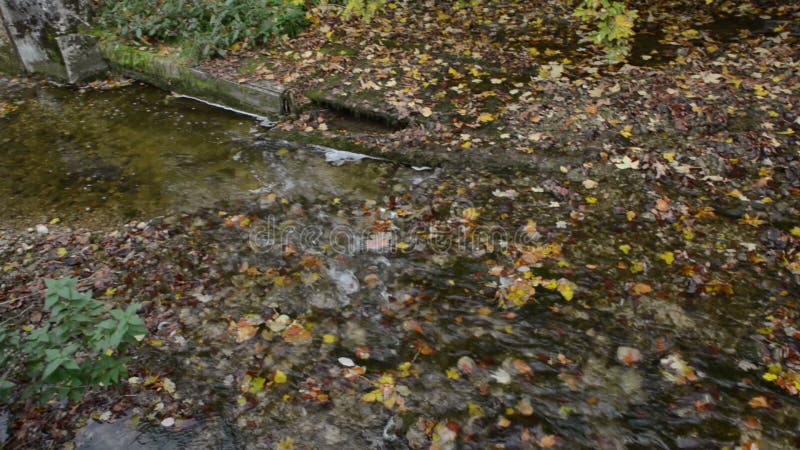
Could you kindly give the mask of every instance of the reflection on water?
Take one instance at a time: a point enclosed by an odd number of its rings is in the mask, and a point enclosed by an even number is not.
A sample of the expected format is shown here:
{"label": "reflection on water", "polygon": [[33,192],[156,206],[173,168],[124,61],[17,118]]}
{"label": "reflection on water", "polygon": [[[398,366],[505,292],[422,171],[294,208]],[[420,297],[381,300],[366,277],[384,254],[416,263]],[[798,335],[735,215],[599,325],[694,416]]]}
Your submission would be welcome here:
{"label": "reflection on water", "polygon": [[219,110],[188,99],[177,99],[160,91],[142,86],[132,86],[111,92],[92,91],[79,94],[72,90],[44,87],[18,101],[18,109],[0,121],[0,206],[3,210],[2,222],[29,225],[57,218],[74,222],[108,223],[213,205],[216,201],[236,199],[253,192],[291,193],[305,198],[332,197],[356,192],[368,197],[381,192],[380,176],[402,169],[390,164],[363,161],[339,167],[328,164],[318,150],[298,148],[287,143],[270,141],[258,136],[262,131],[254,119]]}

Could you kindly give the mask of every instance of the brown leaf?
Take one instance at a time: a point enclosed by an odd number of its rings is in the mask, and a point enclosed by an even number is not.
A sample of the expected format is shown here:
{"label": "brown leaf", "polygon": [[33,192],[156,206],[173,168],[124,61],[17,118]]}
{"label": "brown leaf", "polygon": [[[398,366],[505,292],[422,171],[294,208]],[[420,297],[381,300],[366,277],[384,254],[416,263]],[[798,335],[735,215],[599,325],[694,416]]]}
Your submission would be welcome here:
{"label": "brown leaf", "polygon": [[310,343],[312,339],[312,335],[311,332],[304,328],[301,324],[294,322],[288,326],[282,335],[283,339],[287,342],[294,345],[302,345]]}
{"label": "brown leaf", "polygon": [[557,445],[556,435],[546,435],[541,438],[539,445],[543,448],[551,448]]}
{"label": "brown leaf", "polygon": [[637,283],[632,287],[632,292],[637,295],[644,295],[652,292],[653,291],[652,287],[648,284],[642,283]]}
{"label": "brown leaf", "polygon": [[763,396],[756,396],[751,399],[748,403],[750,407],[755,409],[760,408],[765,408],[769,407],[769,405],[767,399]]}

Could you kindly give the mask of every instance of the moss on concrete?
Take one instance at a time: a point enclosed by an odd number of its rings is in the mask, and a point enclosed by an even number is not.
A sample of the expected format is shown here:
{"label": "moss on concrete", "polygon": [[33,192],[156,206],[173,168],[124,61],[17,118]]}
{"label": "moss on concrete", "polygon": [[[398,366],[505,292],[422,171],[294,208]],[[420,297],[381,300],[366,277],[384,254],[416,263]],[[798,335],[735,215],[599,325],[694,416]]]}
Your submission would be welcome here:
{"label": "moss on concrete", "polygon": [[114,41],[105,41],[100,44],[101,51],[112,69],[127,76],[144,81],[160,88],[199,98],[254,114],[278,115],[290,112],[291,100],[287,92],[282,86],[272,83],[242,84],[214,77],[200,70],[191,67],[187,60],[172,56],[159,55],[151,52],[145,51]]}
{"label": "moss on concrete", "polygon": [[1,41],[0,43],[0,73],[11,75],[18,75],[23,73],[24,69],[19,61],[18,57],[14,49],[9,46],[3,46]]}
{"label": "moss on concrete", "polygon": [[7,33],[2,17],[0,17],[0,73],[3,73],[13,75],[17,75],[24,72],[24,68],[14,47]]}

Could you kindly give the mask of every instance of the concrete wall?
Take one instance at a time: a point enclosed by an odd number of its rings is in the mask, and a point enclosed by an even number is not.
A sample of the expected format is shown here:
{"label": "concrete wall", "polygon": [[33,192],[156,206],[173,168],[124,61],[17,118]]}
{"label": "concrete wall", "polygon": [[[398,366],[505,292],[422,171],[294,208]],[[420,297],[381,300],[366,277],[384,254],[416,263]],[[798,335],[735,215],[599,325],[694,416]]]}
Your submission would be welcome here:
{"label": "concrete wall", "polygon": [[23,72],[24,68],[17,54],[16,49],[10,39],[1,15],[0,16],[0,72],[16,75]]}
{"label": "concrete wall", "polygon": [[85,38],[64,38],[75,34],[81,23],[88,23],[89,13],[89,0],[0,0],[0,12],[10,39],[16,49],[16,53],[26,71],[72,82],[95,75],[100,69],[105,70],[105,66],[93,58],[99,55],[96,49],[88,54],[89,63],[86,68],[87,58],[86,50],[92,47]]}

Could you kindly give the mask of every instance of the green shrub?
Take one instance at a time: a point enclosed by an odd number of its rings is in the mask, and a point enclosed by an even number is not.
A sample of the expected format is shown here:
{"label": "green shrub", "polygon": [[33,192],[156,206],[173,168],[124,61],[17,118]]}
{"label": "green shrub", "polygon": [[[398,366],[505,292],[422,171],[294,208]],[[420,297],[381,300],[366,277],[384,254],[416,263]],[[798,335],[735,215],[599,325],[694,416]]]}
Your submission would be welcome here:
{"label": "green shrub", "polygon": [[342,15],[346,20],[353,16],[359,17],[365,22],[369,23],[375,15],[383,9],[386,4],[386,0],[346,0],[342,14]]}
{"label": "green shrub", "polygon": [[596,22],[598,28],[589,35],[594,43],[604,47],[609,63],[623,62],[630,53],[631,46],[630,40],[634,35],[633,27],[639,13],[634,9],[628,9],[625,3],[619,1],[601,0],[584,0],[576,9],[574,14],[583,20]]}
{"label": "green shrub", "polygon": [[116,30],[121,36],[152,39],[168,42],[179,42],[187,45],[187,50],[199,57],[224,56],[231,50],[244,45],[265,43],[279,35],[294,36],[307,25],[303,3],[291,0],[107,0],[102,16],[105,23]]}
{"label": "green shrub", "polygon": [[24,399],[35,397],[43,403],[56,396],[65,399],[76,400],[81,398],[89,388],[115,384],[127,376],[126,364],[129,359],[118,356],[127,345],[142,339],[147,332],[144,322],[137,314],[139,304],[132,304],[126,309],[108,309],[105,304],[76,289],[77,280],[70,278],[58,280],[46,280],[47,291],[45,295],[44,310],[50,317],[43,326],[35,329],[24,329],[23,334],[7,325],[0,327],[0,367],[5,372],[0,374],[0,399],[4,402],[11,400],[15,392]]}

